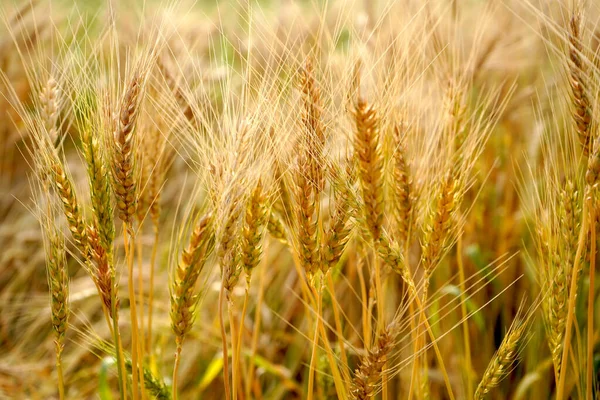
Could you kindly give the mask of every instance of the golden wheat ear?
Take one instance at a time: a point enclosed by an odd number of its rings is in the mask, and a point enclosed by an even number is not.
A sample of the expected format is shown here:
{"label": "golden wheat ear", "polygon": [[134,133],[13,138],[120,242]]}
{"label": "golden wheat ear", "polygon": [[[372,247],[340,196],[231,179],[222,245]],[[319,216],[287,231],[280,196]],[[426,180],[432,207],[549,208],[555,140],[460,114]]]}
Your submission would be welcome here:
{"label": "golden wheat ear", "polygon": [[483,400],[492,389],[498,386],[501,381],[512,371],[514,363],[519,359],[524,343],[527,339],[527,334],[532,316],[526,314],[522,307],[515,317],[515,318],[502,341],[500,346],[489,363],[477,388],[474,397],[477,400]]}

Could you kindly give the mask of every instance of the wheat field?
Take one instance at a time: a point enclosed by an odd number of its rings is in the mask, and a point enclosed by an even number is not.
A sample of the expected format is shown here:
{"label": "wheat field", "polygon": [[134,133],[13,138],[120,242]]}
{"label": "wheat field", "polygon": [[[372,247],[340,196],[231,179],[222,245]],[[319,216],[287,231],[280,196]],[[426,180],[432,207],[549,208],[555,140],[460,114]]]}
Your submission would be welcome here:
{"label": "wheat field", "polygon": [[600,227],[600,3],[595,0],[137,0],[117,1],[5,0],[0,5],[0,325],[0,399],[344,399],[594,399],[600,391],[600,319],[595,276]]}

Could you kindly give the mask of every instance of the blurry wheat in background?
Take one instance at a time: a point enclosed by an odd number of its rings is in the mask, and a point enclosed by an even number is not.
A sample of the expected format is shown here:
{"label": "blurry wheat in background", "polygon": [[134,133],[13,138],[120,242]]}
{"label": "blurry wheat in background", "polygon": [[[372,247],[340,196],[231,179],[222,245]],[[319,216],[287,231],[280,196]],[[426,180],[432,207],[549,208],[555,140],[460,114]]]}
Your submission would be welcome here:
{"label": "blurry wheat in background", "polygon": [[600,4],[594,1],[336,0],[71,2],[26,0],[3,2],[0,50],[0,351],[0,397],[14,399],[418,399],[594,399],[599,388],[600,354],[595,271],[600,223]]}

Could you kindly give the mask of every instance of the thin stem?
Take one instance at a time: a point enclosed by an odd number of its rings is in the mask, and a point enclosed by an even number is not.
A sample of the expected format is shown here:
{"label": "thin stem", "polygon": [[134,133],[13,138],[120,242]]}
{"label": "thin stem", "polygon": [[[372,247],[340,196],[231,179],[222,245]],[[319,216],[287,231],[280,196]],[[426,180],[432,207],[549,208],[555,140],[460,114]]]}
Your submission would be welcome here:
{"label": "thin stem", "polygon": [[371,336],[369,320],[368,298],[367,294],[366,283],[364,277],[362,265],[360,262],[356,264],[361,290],[361,302],[362,310],[361,314],[362,318],[363,338],[364,343],[371,343]]}
{"label": "thin stem", "polygon": [[421,310],[424,316],[423,322],[432,344],[445,384],[450,400],[455,400],[448,374],[444,363],[442,355],[437,344],[436,338],[426,316],[423,303],[419,297],[415,293],[414,299],[417,303],[417,307]]}
{"label": "thin stem", "polygon": [[462,255],[462,235],[459,235],[457,241],[456,254],[459,273],[459,285],[461,293],[461,316],[463,328],[463,336],[465,357],[466,381],[466,397],[469,399],[473,397],[473,383],[471,378],[472,370],[472,365],[470,343],[469,329],[467,316],[468,316],[466,303],[467,299],[466,293],[465,276],[464,265]]}
{"label": "thin stem", "polygon": [[322,304],[320,291],[317,290],[315,294],[317,303],[317,318],[315,321],[315,329],[313,337],[312,349],[310,365],[309,370],[309,374],[308,389],[307,400],[313,400],[314,392],[314,384],[315,372],[317,353],[318,342],[319,326],[319,316],[321,315],[321,311]]}
{"label": "thin stem", "polygon": [[[243,333],[245,324],[244,323],[247,310],[247,306],[249,298],[250,283],[248,282],[246,289],[245,294],[240,321],[240,326],[238,330],[235,352],[236,359],[238,364],[234,367],[239,369],[239,365],[241,357],[241,350],[243,338]],[[246,373],[240,375],[240,378],[244,376],[248,377],[247,370]]]}
{"label": "thin stem", "polygon": [[[425,317],[425,311],[423,307],[419,306],[419,314],[417,326],[416,339],[414,343],[414,347],[413,351],[414,355],[414,359],[412,371],[411,376],[411,382],[409,390],[409,394],[408,398],[411,399],[412,398],[413,388],[415,386],[415,382],[420,382],[420,379],[418,377],[418,372],[422,355],[420,354],[422,345],[421,344],[422,340],[421,335],[421,326],[426,318]],[[423,291],[423,303],[426,303],[427,293],[428,289],[428,285],[427,281],[428,277],[426,275]],[[420,301],[417,293],[414,297],[419,301]],[[420,392],[416,392],[417,398],[419,393]]]}
{"label": "thin stem", "polygon": [[589,204],[591,225],[590,227],[591,235],[590,258],[589,279],[587,320],[587,360],[586,383],[586,389],[587,399],[592,399],[593,391],[593,367],[594,345],[594,314],[595,292],[595,265],[596,243],[595,211],[593,206]]}
{"label": "thin stem", "polygon": [[[381,277],[381,269],[379,260],[377,256],[378,255],[374,255],[375,273],[375,279],[377,302],[377,336],[380,335],[385,326],[384,306],[383,299],[384,299],[383,292]],[[382,379],[382,400],[388,400],[388,394],[387,375],[385,371],[387,370],[387,360],[383,366],[381,375]]]}
{"label": "thin stem", "polygon": [[339,304],[335,296],[335,291],[333,279],[330,273],[327,276],[327,281],[328,287],[332,301],[332,307],[337,336],[339,345],[342,364],[342,373],[344,377],[344,381],[349,382],[351,381],[348,371],[348,361],[346,353],[343,333],[341,319],[339,310],[340,308]]}
{"label": "thin stem", "polygon": [[177,380],[180,361],[181,352],[182,352],[183,337],[178,336],[176,339],[176,348],[174,364],[172,382],[172,392],[173,400],[177,400],[178,396],[178,378]]}
{"label": "thin stem", "polygon": [[234,311],[234,305],[230,295],[228,293],[227,298],[228,314],[230,327],[232,346],[232,388],[233,400],[237,400],[238,380],[238,371],[239,363],[236,352],[237,350],[237,337],[235,328]]}
{"label": "thin stem", "polygon": [[578,240],[578,244],[573,267],[571,274],[571,280],[569,293],[568,310],[562,356],[560,371],[560,377],[557,388],[557,400],[561,400],[565,398],[564,394],[566,377],[566,372],[569,349],[571,341],[575,304],[576,298],[577,280],[580,267],[580,262],[583,255],[588,229],[589,220],[589,214],[587,210],[587,201],[584,202],[583,219]]}
{"label": "thin stem", "polygon": [[[250,398],[251,385],[252,385],[254,378],[254,362],[258,346],[258,342],[262,315],[261,310],[264,290],[265,270],[266,268],[263,267],[260,274],[258,296],[257,302],[255,308],[254,327],[252,337],[251,352],[250,361],[249,359],[248,377],[246,381],[245,390],[246,398]],[[266,246],[268,245],[269,241],[266,241]],[[265,247],[265,254],[267,253],[267,249]],[[267,258],[263,258],[264,261]]]}
{"label": "thin stem", "polygon": [[[126,223],[123,231],[127,263],[128,265],[128,285],[130,304],[130,315],[132,330],[131,359],[132,357],[132,395],[134,400],[139,399],[139,386],[138,388],[139,377],[138,326],[135,291],[135,286],[133,268],[134,245],[135,241],[133,232]],[[128,236],[131,236],[131,244],[128,237]]]}
{"label": "thin stem", "polygon": [[158,237],[159,233],[158,226],[154,224],[154,236],[150,264],[149,290],[148,295],[148,318],[147,333],[148,331],[146,348],[151,359],[153,358],[152,353],[152,324],[153,310],[154,290],[154,286],[155,266],[158,244]]}
{"label": "thin stem", "polygon": [[[409,301],[409,319],[410,325],[411,339],[412,343],[416,343],[418,336],[417,327],[415,319],[417,318],[414,301]],[[407,260],[409,259],[409,242],[408,238],[410,238],[410,227],[407,237],[406,243],[404,247],[404,259]],[[406,398],[410,400],[412,397],[412,390],[413,386],[412,375],[411,380],[409,386],[409,396]],[[418,367],[414,365],[414,363],[418,363],[418,357],[414,357],[413,364],[413,368]]]}
{"label": "thin stem", "polygon": [[320,303],[318,307],[320,311],[317,315],[318,326],[325,349],[326,354],[330,368],[331,369],[338,398],[343,399],[347,398],[344,382],[338,369],[338,365],[333,355],[333,351],[330,345],[321,315],[322,311],[322,294],[323,286],[321,282],[319,282],[316,295]]}
{"label": "thin stem", "polygon": [[119,382],[120,399],[127,400],[127,381],[123,351],[118,319],[118,311],[116,291],[116,286],[113,281],[111,293],[111,306],[112,310],[113,332],[116,351],[117,363]]}
{"label": "thin stem", "polygon": [[63,346],[58,340],[55,342],[56,348],[56,360],[57,376],[58,382],[59,400],[65,400],[64,385],[64,381],[62,363],[62,350]]}
{"label": "thin stem", "polygon": [[223,373],[224,387],[226,400],[230,400],[231,397],[229,381],[229,374],[228,353],[226,333],[224,322],[223,304],[224,296],[224,282],[221,282],[221,288],[219,294],[219,304],[218,308],[220,328],[221,332],[222,343],[223,357]]}
{"label": "thin stem", "polygon": [[[138,292],[139,312],[139,330],[138,357],[140,364],[140,383],[144,382],[143,374],[144,352],[145,348],[144,319],[144,303],[143,298],[144,294],[143,275],[143,253],[142,242],[138,241],[137,245],[138,251],[138,286],[139,294]],[[140,385],[141,396],[142,400],[146,400],[145,384]]]}

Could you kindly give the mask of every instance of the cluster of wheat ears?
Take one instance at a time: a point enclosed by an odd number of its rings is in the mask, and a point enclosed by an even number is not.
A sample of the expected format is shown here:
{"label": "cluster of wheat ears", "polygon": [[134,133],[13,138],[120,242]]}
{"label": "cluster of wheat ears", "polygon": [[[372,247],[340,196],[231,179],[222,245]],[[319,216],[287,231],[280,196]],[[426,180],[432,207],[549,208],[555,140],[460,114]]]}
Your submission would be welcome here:
{"label": "cluster of wheat ears", "polygon": [[596,315],[595,269],[600,221],[600,28],[600,5],[592,0],[468,2],[463,0],[259,2],[109,2],[83,6],[29,0],[4,7],[0,62],[1,190],[6,193],[0,207],[0,396],[8,398],[233,399],[484,399],[596,398],[600,368],[600,316]]}

